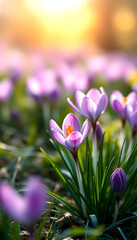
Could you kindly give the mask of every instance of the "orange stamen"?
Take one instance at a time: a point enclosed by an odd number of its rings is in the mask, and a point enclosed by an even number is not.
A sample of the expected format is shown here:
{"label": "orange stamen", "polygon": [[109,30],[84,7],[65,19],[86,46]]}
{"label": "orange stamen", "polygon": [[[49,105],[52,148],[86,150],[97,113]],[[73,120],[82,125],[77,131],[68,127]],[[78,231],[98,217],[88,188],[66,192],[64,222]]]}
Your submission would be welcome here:
{"label": "orange stamen", "polygon": [[123,97],[123,107],[125,107],[127,101],[127,97]]}
{"label": "orange stamen", "polygon": [[69,124],[66,129],[66,136],[68,137],[73,131],[73,130]]}

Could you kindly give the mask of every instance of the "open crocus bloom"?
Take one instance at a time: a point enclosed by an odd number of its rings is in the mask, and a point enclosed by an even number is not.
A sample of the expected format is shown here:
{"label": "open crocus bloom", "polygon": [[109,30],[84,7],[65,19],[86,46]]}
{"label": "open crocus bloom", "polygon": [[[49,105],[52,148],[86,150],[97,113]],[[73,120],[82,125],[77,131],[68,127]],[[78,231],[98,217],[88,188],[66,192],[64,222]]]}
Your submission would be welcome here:
{"label": "open crocus bloom", "polygon": [[69,98],[67,100],[68,103],[72,109],[82,115],[91,120],[92,124],[96,124],[95,123],[101,114],[103,114],[107,107],[108,102],[108,98],[107,95],[102,87],[100,87],[100,92],[98,89],[94,89],[94,88],[88,91],[88,92],[86,95],[82,92],[78,90],[75,94],[75,101],[78,107],[77,107],[73,104]]}
{"label": "open crocus bloom", "polygon": [[62,125],[62,131],[60,128],[56,123],[54,120],[50,120],[50,127],[51,133],[54,139],[61,144],[71,150],[72,153],[76,153],[77,150],[81,143],[84,141],[88,134],[90,127],[88,120],[85,120],[84,124],[83,125],[81,129],[79,121],[77,118],[73,113],[69,113],[65,118]]}
{"label": "open crocus bloom", "polygon": [[45,207],[46,201],[46,193],[42,182],[41,179],[34,177],[30,177],[26,185],[26,190],[24,195],[20,195],[20,194],[16,192],[16,190],[7,183],[3,182],[0,183],[0,202],[9,216],[13,219],[18,221],[22,223],[30,223],[36,220],[42,213]]}
{"label": "open crocus bloom", "polygon": [[125,117],[125,110],[126,106],[130,104],[134,104],[137,98],[137,96],[135,92],[132,92],[126,97],[123,96],[122,93],[117,90],[116,90],[111,94],[110,101],[111,107],[112,107],[114,111],[121,115],[123,117]]}

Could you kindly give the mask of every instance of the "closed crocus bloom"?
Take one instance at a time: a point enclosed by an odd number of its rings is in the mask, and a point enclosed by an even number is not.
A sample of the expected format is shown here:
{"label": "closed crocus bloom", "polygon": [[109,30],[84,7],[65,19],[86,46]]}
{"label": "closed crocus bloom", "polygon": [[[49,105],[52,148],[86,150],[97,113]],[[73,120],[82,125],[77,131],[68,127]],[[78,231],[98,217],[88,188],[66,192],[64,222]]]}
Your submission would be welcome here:
{"label": "closed crocus bloom", "polygon": [[75,101],[77,106],[74,105],[68,97],[67,101],[68,103],[73,110],[84,116],[89,119],[92,123],[94,126],[96,122],[100,115],[104,113],[107,107],[108,103],[108,98],[106,93],[102,86],[101,88],[100,86],[100,91],[97,89],[92,88],[91,91],[90,89],[86,95],[82,92],[78,90],[75,94]]}
{"label": "closed crocus bloom", "polygon": [[72,113],[69,113],[65,118],[62,125],[62,129],[58,126],[54,120],[50,120],[50,127],[51,133],[54,139],[61,144],[71,150],[71,151],[74,155],[77,151],[79,147],[85,139],[87,137],[90,127],[88,120],[85,120],[84,125],[83,123],[82,129],[79,122],[79,121],[76,116]]}
{"label": "closed crocus bloom", "polygon": [[100,145],[102,140],[103,134],[101,126],[98,121],[96,124],[95,132],[97,140],[97,142],[98,148]]}
{"label": "closed crocus bloom", "polygon": [[13,91],[13,84],[11,80],[7,78],[3,80],[0,82],[0,101],[2,102],[6,102],[10,97]]}
{"label": "closed crocus bloom", "polygon": [[125,97],[126,96],[123,96],[121,92],[117,90],[116,90],[111,94],[110,101],[111,107],[112,107],[114,111],[120,115],[122,116],[120,117],[125,117],[125,110],[126,106],[130,104],[134,104],[137,98],[137,96],[135,92],[132,92]]}
{"label": "closed crocus bloom", "polygon": [[46,204],[46,193],[42,182],[40,178],[34,177],[30,177],[27,182],[24,195],[20,195],[20,194],[16,192],[16,190],[7,183],[1,182],[0,185],[0,202],[9,216],[14,220],[18,221],[22,223],[26,223],[28,224],[33,222],[37,220],[43,212],[45,208]]}
{"label": "closed crocus bloom", "polygon": [[123,191],[125,189],[126,185],[126,175],[122,168],[117,168],[112,174],[110,178],[110,184],[114,192],[119,193]]}

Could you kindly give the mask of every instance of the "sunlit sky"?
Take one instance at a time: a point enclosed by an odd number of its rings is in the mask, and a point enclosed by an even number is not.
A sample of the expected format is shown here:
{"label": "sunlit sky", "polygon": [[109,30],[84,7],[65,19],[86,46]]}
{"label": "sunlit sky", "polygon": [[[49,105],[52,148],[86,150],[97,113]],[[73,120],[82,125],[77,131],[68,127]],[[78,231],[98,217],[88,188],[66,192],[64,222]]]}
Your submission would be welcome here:
{"label": "sunlit sky", "polygon": [[87,1],[88,0],[66,0],[68,1],[62,0],[31,0],[25,0],[27,6],[31,11],[35,11],[36,12],[40,10],[41,11],[53,13],[60,13],[60,12],[72,10],[80,7],[84,5]]}
{"label": "sunlit sky", "polygon": [[0,17],[2,16],[4,21],[2,26],[2,18],[0,19],[2,32],[6,38],[13,42],[18,42],[25,45],[34,45],[50,48],[57,47],[68,48],[78,48],[81,46],[88,46],[92,47],[97,46],[101,47],[104,46],[109,49],[118,46],[123,49],[127,48],[134,49],[137,45],[137,11],[136,13],[137,2],[129,4],[129,0],[88,0],[0,0]]}

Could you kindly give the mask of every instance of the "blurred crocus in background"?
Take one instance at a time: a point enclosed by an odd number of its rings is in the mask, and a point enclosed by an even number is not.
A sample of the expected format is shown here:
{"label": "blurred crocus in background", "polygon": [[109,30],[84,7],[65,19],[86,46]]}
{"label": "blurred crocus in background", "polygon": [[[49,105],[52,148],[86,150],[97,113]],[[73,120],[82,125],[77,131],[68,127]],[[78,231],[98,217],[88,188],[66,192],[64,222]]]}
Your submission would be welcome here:
{"label": "blurred crocus in background", "polygon": [[83,91],[87,90],[89,85],[89,81],[88,76],[84,68],[75,64],[72,65],[74,66],[69,66],[68,64],[62,63],[59,67],[59,75],[61,79],[63,86],[64,87],[66,91],[71,92],[76,92],[74,91],[79,90]]}
{"label": "blurred crocus in background", "polygon": [[55,71],[51,69],[45,69],[47,70],[43,70],[37,71],[37,73],[36,74],[27,78],[26,87],[27,85],[27,90],[28,94],[32,97],[38,102],[39,102],[42,108],[45,125],[47,128],[47,125],[51,115],[50,109],[50,105],[52,104],[54,108],[53,112],[57,119],[58,112],[57,114],[56,101],[60,98],[61,92],[60,87],[57,81],[57,76]]}
{"label": "blurred crocus in background", "polygon": [[8,100],[11,96],[13,92],[13,84],[11,80],[12,79],[5,78],[7,79],[3,79],[0,83],[0,102],[4,102],[8,101]]}
{"label": "blurred crocus in background", "polygon": [[52,101],[56,101],[60,96],[60,88],[57,82],[57,79],[56,74],[53,70],[47,69],[48,70],[39,71],[33,76],[28,77],[27,82],[27,90],[30,95],[31,96],[35,98],[36,100],[43,101],[47,98],[48,99]]}
{"label": "blurred crocus in background", "polygon": [[31,224],[37,220],[45,210],[47,197],[46,194],[45,188],[41,179],[37,177],[30,177],[27,182],[26,185],[24,194],[20,194],[12,187],[7,183],[3,182],[0,182],[0,202],[6,212],[13,220],[18,221],[21,223]]}
{"label": "blurred crocus in background", "polygon": [[127,68],[128,68],[128,60],[127,56],[121,53],[117,53],[113,54],[109,54],[107,58],[107,63],[104,73],[105,78],[108,82],[121,80],[125,80]]}

